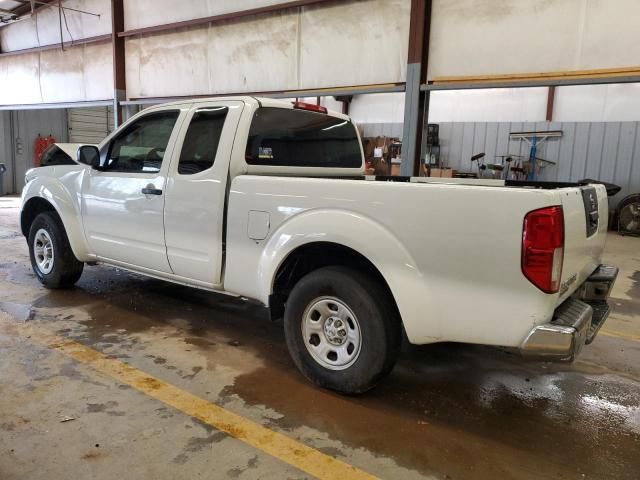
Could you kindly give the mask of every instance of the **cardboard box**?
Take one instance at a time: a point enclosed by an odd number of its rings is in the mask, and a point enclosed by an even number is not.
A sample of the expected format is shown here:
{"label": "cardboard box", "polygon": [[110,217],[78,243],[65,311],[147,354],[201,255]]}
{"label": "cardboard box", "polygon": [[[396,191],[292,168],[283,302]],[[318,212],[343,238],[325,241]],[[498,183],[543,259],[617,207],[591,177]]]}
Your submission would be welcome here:
{"label": "cardboard box", "polygon": [[431,167],[429,177],[453,178],[455,174],[455,172],[453,169],[449,168],[432,168]]}

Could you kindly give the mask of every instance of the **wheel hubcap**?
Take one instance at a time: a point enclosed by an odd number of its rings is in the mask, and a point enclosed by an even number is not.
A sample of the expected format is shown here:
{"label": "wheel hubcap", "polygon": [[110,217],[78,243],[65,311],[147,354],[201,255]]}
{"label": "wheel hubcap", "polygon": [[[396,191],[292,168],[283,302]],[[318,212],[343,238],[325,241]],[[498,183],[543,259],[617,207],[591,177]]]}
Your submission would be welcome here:
{"label": "wheel hubcap", "polygon": [[302,332],[306,348],[316,362],[326,368],[333,370],[343,370],[351,366],[358,358],[361,348],[361,333],[358,321],[355,315],[347,305],[336,297],[322,297],[312,301],[305,311],[302,326]]}
{"label": "wheel hubcap", "polygon": [[49,234],[45,229],[39,229],[36,233],[34,240],[34,254],[35,262],[39,271],[43,274],[47,274],[52,271],[54,263],[54,256],[53,243]]}

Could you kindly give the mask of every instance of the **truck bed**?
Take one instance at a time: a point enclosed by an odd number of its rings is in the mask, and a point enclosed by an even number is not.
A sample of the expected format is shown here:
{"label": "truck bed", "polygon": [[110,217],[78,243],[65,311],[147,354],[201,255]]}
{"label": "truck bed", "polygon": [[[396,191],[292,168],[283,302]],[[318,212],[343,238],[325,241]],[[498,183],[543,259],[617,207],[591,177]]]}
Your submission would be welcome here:
{"label": "truck bed", "polygon": [[[585,235],[585,211],[580,187],[558,187],[553,189],[505,188],[503,181],[467,180],[461,179],[370,181],[360,179],[312,178],[245,175],[235,178],[231,184],[227,225],[227,265],[225,289],[268,302],[269,286],[261,282],[262,276],[248,277],[239,265],[261,265],[270,255],[283,255],[298,243],[325,240],[327,232],[335,232],[332,237],[364,255],[380,268],[397,300],[409,338],[414,343],[454,341],[512,346],[518,346],[531,327],[549,321],[555,308],[566,298],[597,268],[604,245],[606,222],[601,222],[599,231],[587,239]],[[565,213],[566,245],[562,282],[567,285],[562,294],[545,294],[529,282],[521,272],[522,222],[528,211],[561,204]],[[269,221],[269,233],[263,240],[249,238],[251,212],[260,212]],[[603,186],[596,186],[602,219],[607,217],[606,191]]]}

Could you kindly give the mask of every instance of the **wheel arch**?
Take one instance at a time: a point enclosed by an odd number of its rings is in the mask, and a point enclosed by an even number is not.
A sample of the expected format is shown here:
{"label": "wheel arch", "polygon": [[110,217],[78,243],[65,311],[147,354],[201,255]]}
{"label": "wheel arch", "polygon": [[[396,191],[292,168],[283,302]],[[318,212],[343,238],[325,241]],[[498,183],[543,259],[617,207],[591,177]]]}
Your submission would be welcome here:
{"label": "wheel arch", "polygon": [[71,193],[59,182],[45,181],[45,179],[36,178],[27,184],[23,196],[23,203],[20,216],[21,231],[25,237],[28,237],[31,224],[38,215],[46,211],[55,212],[59,218],[68,238],[73,254],[81,261],[88,261],[92,260],[85,238],[79,208]]}
{"label": "wheel arch", "polygon": [[39,197],[31,197],[24,205],[21,211],[20,222],[22,235],[28,238],[31,225],[37,216],[41,213],[48,211],[52,211],[59,215],[54,206],[48,201]]}
{"label": "wheel arch", "polygon": [[283,312],[286,299],[297,282],[307,274],[324,267],[333,266],[344,266],[373,277],[385,291],[399,319],[401,318],[397,303],[392,291],[385,277],[371,260],[361,253],[350,247],[330,241],[317,241],[301,245],[289,252],[279,265],[273,277],[269,306],[272,317],[277,319]]}
{"label": "wheel arch", "polygon": [[287,291],[275,291],[276,279],[282,275],[282,266],[295,257],[295,251],[306,252],[319,246],[331,247],[324,252],[334,265],[337,261],[331,258],[332,251],[339,248],[343,258],[345,252],[349,252],[349,260],[358,259],[355,263],[360,266],[365,265],[371,272],[374,267],[376,277],[381,279],[385,288],[389,291],[409,340],[413,343],[424,343],[428,341],[438,341],[440,333],[435,319],[425,324],[423,302],[433,301],[431,292],[424,276],[407,248],[395,234],[378,221],[361,213],[342,209],[313,209],[292,216],[277,228],[263,247],[258,262],[257,283],[253,289],[245,288],[250,297],[255,298],[273,308],[273,318],[282,313]]}

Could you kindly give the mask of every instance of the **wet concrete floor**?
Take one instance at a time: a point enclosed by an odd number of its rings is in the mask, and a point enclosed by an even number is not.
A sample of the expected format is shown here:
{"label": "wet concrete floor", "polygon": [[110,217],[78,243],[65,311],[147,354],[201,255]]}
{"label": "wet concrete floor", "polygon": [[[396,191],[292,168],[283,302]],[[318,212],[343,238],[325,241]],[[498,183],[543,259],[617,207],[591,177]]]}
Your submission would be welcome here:
{"label": "wet concrete floor", "polygon": [[381,478],[496,479],[544,478],[563,479],[640,479],[640,239],[609,235],[606,260],[622,268],[613,296],[614,312],[595,342],[572,365],[527,361],[501,349],[451,344],[404,348],[401,360],[390,377],[374,391],[359,397],[345,397],[317,389],[299,375],[288,356],[280,322],[270,322],[261,308],[232,298],[182,287],[104,266],[87,267],[76,288],[68,291],[47,291],[38,284],[29,265],[26,243],[17,226],[18,199],[0,197],[0,479],[117,478],[308,478],[307,474],[269,455],[31,340],[23,326],[42,327],[126,362],[143,371]]}

